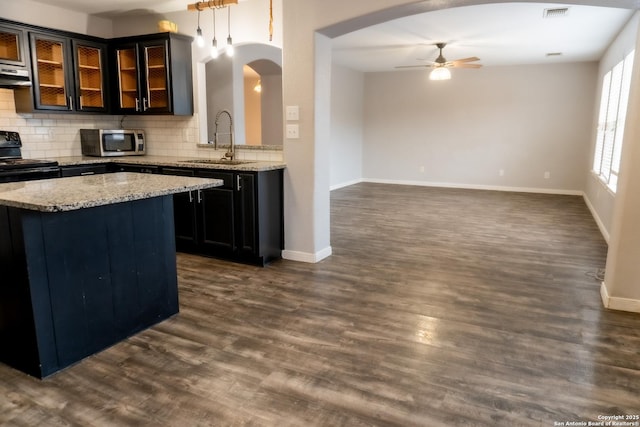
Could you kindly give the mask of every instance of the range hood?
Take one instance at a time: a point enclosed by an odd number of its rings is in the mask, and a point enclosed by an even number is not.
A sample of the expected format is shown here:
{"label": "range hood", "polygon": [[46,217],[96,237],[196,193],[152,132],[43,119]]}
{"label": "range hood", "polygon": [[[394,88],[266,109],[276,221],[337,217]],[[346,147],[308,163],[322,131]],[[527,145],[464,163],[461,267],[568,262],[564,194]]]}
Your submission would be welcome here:
{"label": "range hood", "polygon": [[31,82],[28,70],[24,68],[19,67],[15,67],[4,65],[0,65],[0,88],[15,88],[20,87],[31,86]]}

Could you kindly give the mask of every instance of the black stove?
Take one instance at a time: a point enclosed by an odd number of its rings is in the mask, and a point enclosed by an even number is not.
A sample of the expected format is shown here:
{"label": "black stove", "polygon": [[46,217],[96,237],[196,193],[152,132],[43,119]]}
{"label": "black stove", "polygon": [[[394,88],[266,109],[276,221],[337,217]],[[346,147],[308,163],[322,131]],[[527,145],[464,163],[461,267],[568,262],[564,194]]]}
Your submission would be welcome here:
{"label": "black stove", "polygon": [[6,131],[0,130],[0,183],[5,182],[10,182],[59,177],[59,171],[58,163],[56,161],[35,159],[23,159],[21,153],[21,139],[18,132]]}

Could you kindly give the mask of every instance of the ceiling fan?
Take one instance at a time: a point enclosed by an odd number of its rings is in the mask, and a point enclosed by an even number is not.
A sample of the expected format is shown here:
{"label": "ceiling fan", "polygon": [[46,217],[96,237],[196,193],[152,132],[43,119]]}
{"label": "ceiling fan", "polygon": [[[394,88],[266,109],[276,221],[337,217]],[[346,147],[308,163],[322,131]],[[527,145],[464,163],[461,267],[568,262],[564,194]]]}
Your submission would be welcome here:
{"label": "ceiling fan", "polygon": [[436,60],[428,64],[420,65],[397,66],[394,68],[420,68],[424,67],[433,69],[429,77],[432,80],[446,80],[451,78],[451,74],[448,68],[479,68],[483,65],[472,63],[481,59],[476,57],[471,57],[448,61],[447,61],[442,52],[444,47],[446,46],[446,43],[436,43],[436,45],[439,50],[439,55]]}

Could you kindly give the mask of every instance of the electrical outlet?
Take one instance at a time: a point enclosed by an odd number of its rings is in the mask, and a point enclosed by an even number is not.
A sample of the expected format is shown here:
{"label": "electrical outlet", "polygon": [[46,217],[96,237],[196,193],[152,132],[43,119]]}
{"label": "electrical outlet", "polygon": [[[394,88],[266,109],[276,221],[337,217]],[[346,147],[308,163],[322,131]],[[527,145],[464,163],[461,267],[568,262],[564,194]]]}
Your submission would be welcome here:
{"label": "electrical outlet", "polygon": [[548,171],[547,170],[544,174],[544,179],[550,179],[550,172]]}
{"label": "electrical outlet", "polygon": [[500,169],[499,172],[499,176],[502,176],[500,177],[504,176],[505,172],[504,169]]}
{"label": "electrical outlet", "polygon": [[420,173],[425,173],[425,166],[420,166],[420,167],[419,169]]}
{"label": "electrical outlet", "polygon": [[298,121],[299,119],[299,106],[287,106],[286,109],[286,120],[289,121]]}
{"label": "electrical outlet", "polygon": [[298,139],[299,137],[299,128],[298,124],[287,124],[286,127],[286,137],[289,139]]}

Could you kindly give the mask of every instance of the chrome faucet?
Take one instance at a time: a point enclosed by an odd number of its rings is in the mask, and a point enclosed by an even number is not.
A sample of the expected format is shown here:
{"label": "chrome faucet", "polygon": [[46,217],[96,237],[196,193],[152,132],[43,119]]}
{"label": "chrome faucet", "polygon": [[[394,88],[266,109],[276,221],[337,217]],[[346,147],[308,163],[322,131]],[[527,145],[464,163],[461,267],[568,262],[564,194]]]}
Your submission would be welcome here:
{"label": "chrome faucet", "polygon": [[[224,155],[223,159],[233,160],[235,155],[234,142],[234,137],[233,122],[231,114],[227,109],[219,111],[216,115],[215,122],[214,149],[217,149],[218,137],[220,135],[229,135],[230,141],[230,146],[228,150]],[[219,120],[222,113],[229,117],[229,133],[219,133],[218,130]]]}

